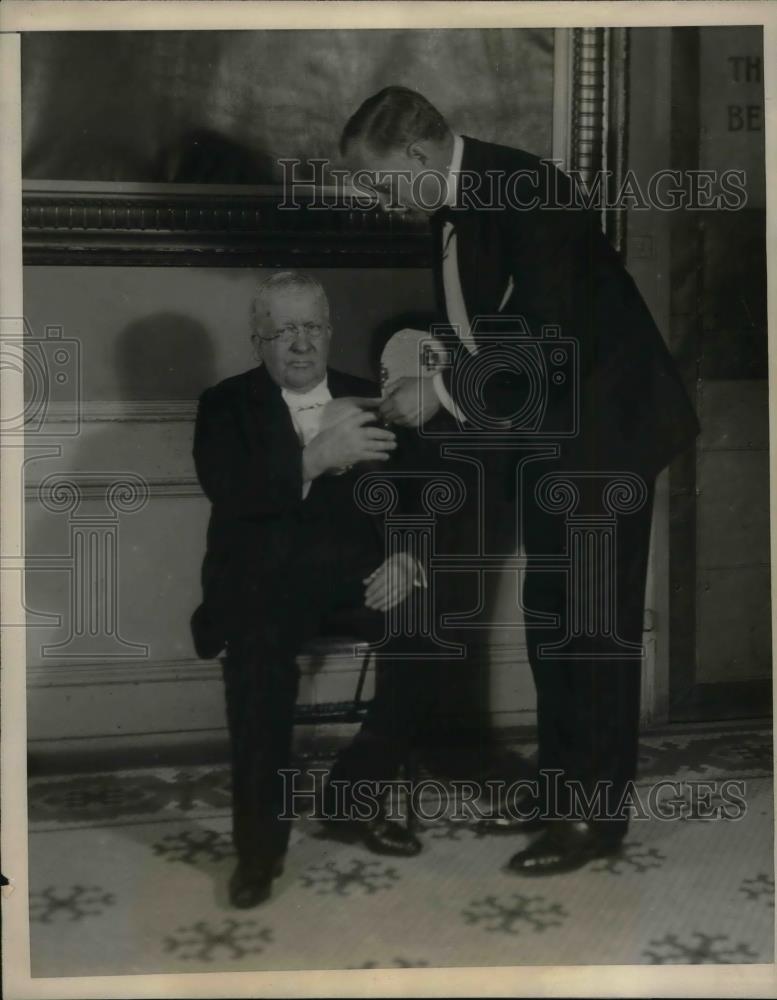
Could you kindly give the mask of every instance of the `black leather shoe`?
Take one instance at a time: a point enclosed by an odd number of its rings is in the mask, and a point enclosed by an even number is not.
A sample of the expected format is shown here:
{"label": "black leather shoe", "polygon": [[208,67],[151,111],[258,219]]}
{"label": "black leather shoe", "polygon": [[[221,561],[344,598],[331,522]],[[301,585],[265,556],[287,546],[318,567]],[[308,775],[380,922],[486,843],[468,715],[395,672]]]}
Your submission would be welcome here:
{"label": "black leather shoe", "polygon": [[422,849],[421,841],[405,826],[387,819],[382,815],[373,820],[365,821],[348,821],[329,818],[321,821],[325,836],[346,843],[362,842],[371,852],[383,855],[411,857],[417,855]]}
{"label": "black leather shoe", "polygon": [[526,876],[536,876],[549,875],[576,870],[592,860],[616,854],[620,852],[622,837],[606,836],[584,821],[555,821],[548,824],[546,831],[526,849],[515,854],[508,863],[508,869],[512,872]]}
{"label": "black leather shoe", "polygon": [[522,833],[529,834],[539,832],[547,828],[547,822],[539,815],[529,818],[523,818],[517,815],[511,815],[502,810],[497,810],[482,817],[475,825],[476,831],[481,834],[511,834]]}
{"label": "black leather shoe", "polygon": [[375,854],[409,857],[418,855],[422,849],[422,843],[407,827],[381,817],[375,820],[362,824],[361,838],[366,847]]}
{"label": "black leather shoe", "polygon": [[247,870],[239,864],[231,876],[229,884],[229,899],[234,908],[245,909],[253,908],[270,898],[272,887],[272,880],[282,874],[284,866],[283,859],[278,858],[269,872],[254,873]]}
{"label": "black leather shoe", "polygon": [[[534,833],[544,830],[548,824],[541,818],[541,808],[529,788],[524,788],[521,794],[513,796],[509,802],[502,802],[492,810],[487,812],[475,825],[476,831],[480,834],[497,834]],[[536,812],[536,816],[531,815]]]}

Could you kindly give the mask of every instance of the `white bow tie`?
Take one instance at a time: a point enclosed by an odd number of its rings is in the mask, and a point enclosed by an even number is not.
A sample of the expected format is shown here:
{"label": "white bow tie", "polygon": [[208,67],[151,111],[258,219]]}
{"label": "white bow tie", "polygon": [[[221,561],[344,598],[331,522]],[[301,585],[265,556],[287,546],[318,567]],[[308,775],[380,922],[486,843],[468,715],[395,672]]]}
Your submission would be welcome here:
{"label": "white bow tie", "polygon": [[319,408],[331,400],[331,394],[328,388],[326,379],[305,393],[294,393],[282,388],[282,397],[290,410],[297,413],[305,410]]}

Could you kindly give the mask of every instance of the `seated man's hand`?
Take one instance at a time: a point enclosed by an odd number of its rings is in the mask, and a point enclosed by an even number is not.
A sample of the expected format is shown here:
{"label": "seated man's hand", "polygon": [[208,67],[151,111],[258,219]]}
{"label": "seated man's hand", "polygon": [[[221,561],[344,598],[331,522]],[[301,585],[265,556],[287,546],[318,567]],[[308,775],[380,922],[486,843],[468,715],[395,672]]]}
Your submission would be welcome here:
{"label": "seated man's hand", "polygon": [[306,445],[303,451],[303,481],[309,481],[327,472],[342,470],[360,462],[386,461],[396,446],[396,437],[392,432],[376,426],[374,413],[366,409],[356,408],[330,427],[323,430]]}
{"label": "seated man's hand", "polygon": [[387,386],[385,397],[380,406],[380,415],[387,422],[406,427],[418,427],[423,425],[437,413],[441,405],[431,378],[401,377]]}
{"label": "seated man's hand", "polygon": [[387,559],[368,577],[363,581],[366,587],[365,594],[365,606],[370,609],[385,612],[405,599],[411,591],[419,573],[418,563],[406,553],[399,553]]}

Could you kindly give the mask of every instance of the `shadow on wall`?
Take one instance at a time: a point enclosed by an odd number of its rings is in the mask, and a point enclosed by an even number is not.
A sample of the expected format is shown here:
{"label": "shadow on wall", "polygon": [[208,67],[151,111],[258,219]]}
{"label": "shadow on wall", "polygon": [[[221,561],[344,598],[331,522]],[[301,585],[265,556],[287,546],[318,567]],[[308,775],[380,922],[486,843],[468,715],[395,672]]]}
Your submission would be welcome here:
{"label": "shadow on wall", "polygon": [[69,148],[52,150],[47,136],[41,138],[26,150],[24,160],[24,176],[38,177],[52,174],[63,180],[77,180],[97,177],[103,180],[118,182],[131,180],[140,182],[242,184],[253,185],[277,183],[277,169],[271,156],[262,150],[244,144],[215,130],[197,129],[186,133],[164,147],[151,159],[144,159],[138,150],[122,140],[105,137],[98,143],[83,143],[74,138]]}
{"label": "shadow on wall", "polygon": [[184,400],[197,399],[203,390],[214,383],[215,362],[212,338],[205,326],[191,317],[171,312],[163,312],[144,317],[129,324],[118,336],[116,350],[116,366],[122,388],[121,398],[131,400],[157,400],[161,399]]}
{"label": "shadow on wall", "polygon": [[210,129],[198,129],[185,134],[175,143],[163,149],[153,169],[154,178],[166,182],[183,183],[272,184],[275,180],[274,159],[262,150],[257,150]]}
{"label": "shadow on wall", "polygon": [[[179,562],[178,555],[183,548],[199,553],[205,545],[198,508],[178,498],[177,484],[190,482],[194,473],[189,425],[160,422],[136,424],[119,414],[117,419],[87,421],[79,434],[64,442],[63,473],[84,487],[77,507],[29,504],[26,528],[29,549],[42,555],[66,553],[71,560],[67,575],[58,569],[33,574],[27,584],[30,608],[41,609],[60,617],[59,625],[27,629],[28,662],[34,664],[66,658],[86,662],[184,660],[193,657],[188,620],[199,594],[192,557]],[[215,379],[211,335],[201,323],[179,313],[157,313],[132,322],[120,332],[113,357],[118,385],[112,403],[158,401],[161,411],[167,401],[193,400]],[[151,505],[146,507],[142,483],[161,478],[160,500],[152,493]],[[73,541],[75,530],[86,532],[89,557]],[[47,470],[36,468],[27,475],[44,478]],[[107,712],[105,722],[109,727],[117,717]],[[76,484],[70,493],[76,499],[82,486]],[[165,496],[166,482],[174,488]],[[82,578],[83,588],[72,584]],[[62,704],[63,720],[69,710]]]}

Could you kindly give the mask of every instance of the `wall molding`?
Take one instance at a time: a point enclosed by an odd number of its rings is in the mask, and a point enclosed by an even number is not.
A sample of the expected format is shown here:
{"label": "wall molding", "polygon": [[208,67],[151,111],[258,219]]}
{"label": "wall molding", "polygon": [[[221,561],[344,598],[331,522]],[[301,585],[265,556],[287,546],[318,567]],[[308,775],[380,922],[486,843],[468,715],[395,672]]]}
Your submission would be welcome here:
{"label": "wall molding", "polygon": [[[35,770],[111,769],[126,765],[142,766],[164,760],[201,762],[226,758],[228,742],[220,661],[181,658],[176,660],[107,662],[95,661],[38,663],[27,667],[28,745]],[[327,651],[299,658],[301,677],[298,704],[301,708],[341,701],[354,695],[361,660],[352,656],[350,644],[327,645]],[[516,726],[529,730],[533,724],[532,682],[524,648],[516,643],[470,645],[473,671],[486,666],[517,669],[527,687],[512,705],[492,705],[487,715],[478,715],[483,724],[497,733]],[[325,757],[353,736],[354,723],[309,723],[302,714],[295,729],[295,748],[304,757]],[[364,697],[371,697],[372,676],[368,678]],[[451,715],[451,725],[462,721]]]}
{"label": "wall molding", "polygon": [[48,403],[46,407],[45,424],[58,424],[77,425],[87,423],[122,422],[138,423],[193,422],[197,411],[197,400],[185,399],[161,399],[157,400],[125,400],[79,401],[76,407],[69,403]]}
{"label": "wall molding", "polygon": [[[620,189],[625,174],[628,148],[629,48],[629,28],[573,28],[571,50],[571,107],[566,165],[577,172],[586,184],[591,184],[599,170],[604,172],[605,181],[603,187],[610,201]],[[619,254],[625,252],[626,230],[626,209],[601,210],[601,223]]]}
{"label": "wall molding", "polygon": [[[73,497],[80,503],[87,501],[105,501],[110,491],[121,485],[128,474],[122,472],[80,474],[63,471],[51,475],[41,482],[25,482],[24,497],[26,502],[42,503],[52,511],[63,487],[67,488],[72,484]],[[132,491],[142,490],[143,504],[146,499],[205,499],[205,495],[196,477],[146,478],[132,472]],[[70,510],[62,508],[61,513],[67,514]]]}
{"label": "wall molding", "polygon": [[29,665],[27,671],[27,689],[54,688],[60,689],[73,687],[136,684],[148,684],[171,682],[191,682],[214,679],[219,676],[220,666],[218,659],[208,660],[199,660],[195,658],[172,660],[140,660],[112,661],[97,658],[93,660],[71,661],[53,661]]}
{"label": "wall molding", "polygon": [[[220,661],[183,658],[153,661],[55,661],[30,665],[27,672],[29,749],[37,768],[58,770],[120,767],[130,761],[137,767],[163,760],[200,762],[227,758],[227,737]],[[513,738],[516,732],[531,736],[535,725],[534,690],[526,648],[516,640],[472,643],[468,661],[474,669],[515,670],[518,690],[513,693],[511,703],[492,703],[486,713],[467,720],[467,726],[479,719],[497,740]],[[299,706],[318,704],[352,697],[361,661],[351,656],[351,645],[326,643],[321,652],[299,658],[302,677]],[[353,723],[308,724],[303,720],[296,726],[295,748],[304,757],[321,758],[331,754],[353,736]],[[643,727],[655,721],[644,704],[641,723]],[[643,673],[643,688],[650,683],[647,669]],[[451,716],[453,727],[465,720]],[[371,679],[364,694],[369,697]]]}
{"label": "wall molding", "polygon": [[[195,658],[184,658],[168,660],[126,660],[112,661],[96,658],[92,660],[57,660],[29,665],[27,669],[27,689],[180,682],[188,683],[221,678],[220,659],[203,660]],[[353,656],[353,645],[349,642],[337,640],[322,640],[319,644],[313,643],[307,648],[311,651],[297,657],[301,672],[305,676],[320,673],[349,673],[360,670],[361,655]],[[484,659],[492,666],[529,666],[525,645],[515,642],[490,642],[482,641],[469,641],[469,654],[466,661],[473,663],[473,670],[482,667]]]}
{"label": "wall molding", "polygon": [[284,190],[280,187],[75,182],[51,181],[24,182],[22,220],[24,265],[51,265],[259,267],[288,266],[317,267],[428,267],[431,263],[431,239],[426,222],[398,213],[385,213],[376,208],[365,210],[344,194],[321,187],[316,193],[317,202],[299,197],[300,208],[283,209]]}

